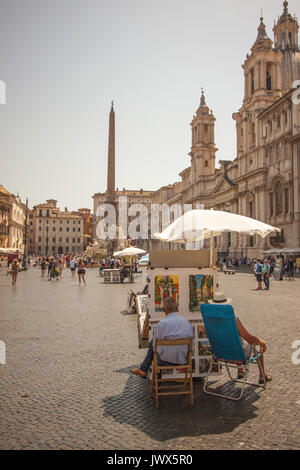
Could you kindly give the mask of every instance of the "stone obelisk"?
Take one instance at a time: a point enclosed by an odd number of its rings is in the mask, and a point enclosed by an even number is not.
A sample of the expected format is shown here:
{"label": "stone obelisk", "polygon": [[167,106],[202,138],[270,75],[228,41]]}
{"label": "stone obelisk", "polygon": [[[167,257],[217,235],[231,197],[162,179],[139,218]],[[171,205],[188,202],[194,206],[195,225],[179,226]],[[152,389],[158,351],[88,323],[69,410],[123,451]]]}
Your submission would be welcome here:
{"label": "stone obelisk", "polygon": [[106,196],[107,202],[116,203],[115,180],[115,114],[113,106],[113,101],[112,101],[110,113],[109,118],[109,128],[108,151],[108,159],[107,182],[107,187]]}

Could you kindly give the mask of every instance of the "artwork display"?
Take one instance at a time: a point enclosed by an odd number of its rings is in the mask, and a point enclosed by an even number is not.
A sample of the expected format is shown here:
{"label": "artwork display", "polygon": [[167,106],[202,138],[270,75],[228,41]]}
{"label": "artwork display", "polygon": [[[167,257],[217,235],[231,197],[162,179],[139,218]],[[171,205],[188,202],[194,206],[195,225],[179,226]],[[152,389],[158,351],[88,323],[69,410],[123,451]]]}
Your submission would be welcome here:
{"label": "artwork display", "polygon": [[[213,299],[214,289],[214,283],[217,282],[217,272],[211,268],[185,268],[181,267],[173,268],[150,268],[148,272],[149,284],[149,341],[153,340],[155,327],[164,316],[163,311],[163,299],[170,296],[175,299],[178,307],[178,314],[189,321],[193,325],[194,337],[192,349],[192,357],[193,377],[205,377],[209,369],[213,356],[210,344],[208,339],[199,305]],[[164,371],[165,378],[182,378],[183,372],[178,368]],[[212,370],[213,374],[220,374],[221,368],[217,363]]]}
{"label": "artwork display", "polygon": [[195,275],[189,275],[189,307],[191,311],[200,311],[200,307],[201,303],[208,303],[208,301],[213,299],[213,275],[208,275],[197,274]]}
{"label": "artwork display", "polygon": [[155,276],[155,312],[163,312],[163,302],[164,298],[169,297],[173,297],[179,307],[179,275],[161,275],[159,276]]}

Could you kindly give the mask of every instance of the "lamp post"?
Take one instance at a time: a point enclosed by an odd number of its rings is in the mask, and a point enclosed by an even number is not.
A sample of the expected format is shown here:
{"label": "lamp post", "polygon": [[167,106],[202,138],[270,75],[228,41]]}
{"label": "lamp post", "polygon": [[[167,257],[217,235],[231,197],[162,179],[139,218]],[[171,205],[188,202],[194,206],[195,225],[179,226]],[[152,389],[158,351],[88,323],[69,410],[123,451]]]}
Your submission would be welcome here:
{"label": "lamp post", "polygon": [[28,204],[28,197],[26,200],[26,205],[25,220],[25,224],[24,241],[24,246],[23,261],[22,266],[26,271],[27,267],[26,258],[27,238],[27,228]]}

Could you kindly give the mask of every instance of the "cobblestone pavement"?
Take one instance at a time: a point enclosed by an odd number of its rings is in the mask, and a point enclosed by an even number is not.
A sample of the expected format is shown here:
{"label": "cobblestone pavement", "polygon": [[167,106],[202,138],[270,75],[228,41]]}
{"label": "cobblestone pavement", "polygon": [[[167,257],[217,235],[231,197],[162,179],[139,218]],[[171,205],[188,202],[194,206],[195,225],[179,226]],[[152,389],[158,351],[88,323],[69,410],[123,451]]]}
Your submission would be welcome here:
{"label": "cobblestone pavement", "polygon": [[[220,275],[220,286],[232,297],[237,314],[251,332],[264,338],[267,342],[266,366],[273,379],[265,391],[249,387],[240,403],[203,395],[201,381],[194,381],[195,406],[191,409],[188,397],[162,398],[157,411],[149,393],[149,381],[130,375],[130,368],[139,365],[146,351],[138,349],[136,319],[134,315],[122,315],[130,285],[104,285],[96,270],[87,272],[88,287],[77,286],[77,279],[72,279],[69,270],[65,271],[62,280],[49,282],[41,279],[39,270],[31,267],[28,272],[20,273],[17,286],[13,288],[4,271],[0,272],[0,337],[7,345],[7,365],[0,365],[1,412],[0,425],[0,449],[184,449],[300,449],[300,366],[292,365],[292,342],[300,338],[300,279],[293,282],[272,282],[270,291],[254,292],[256,285],[253,275],[239,274],[232,276]],[[133,286],[137,290],[144,286],[143,280]]]}

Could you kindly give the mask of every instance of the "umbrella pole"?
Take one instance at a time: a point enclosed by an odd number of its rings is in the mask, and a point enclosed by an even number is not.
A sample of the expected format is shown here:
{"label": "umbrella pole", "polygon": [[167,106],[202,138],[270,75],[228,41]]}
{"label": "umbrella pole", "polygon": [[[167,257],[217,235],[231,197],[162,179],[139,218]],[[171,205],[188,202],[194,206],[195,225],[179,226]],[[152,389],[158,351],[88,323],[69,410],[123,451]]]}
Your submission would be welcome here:
{"label": "umbrella pole", "polygon": [[210,267],[214,266],[213,265],[213,235],[211,231],[210,240]]}

